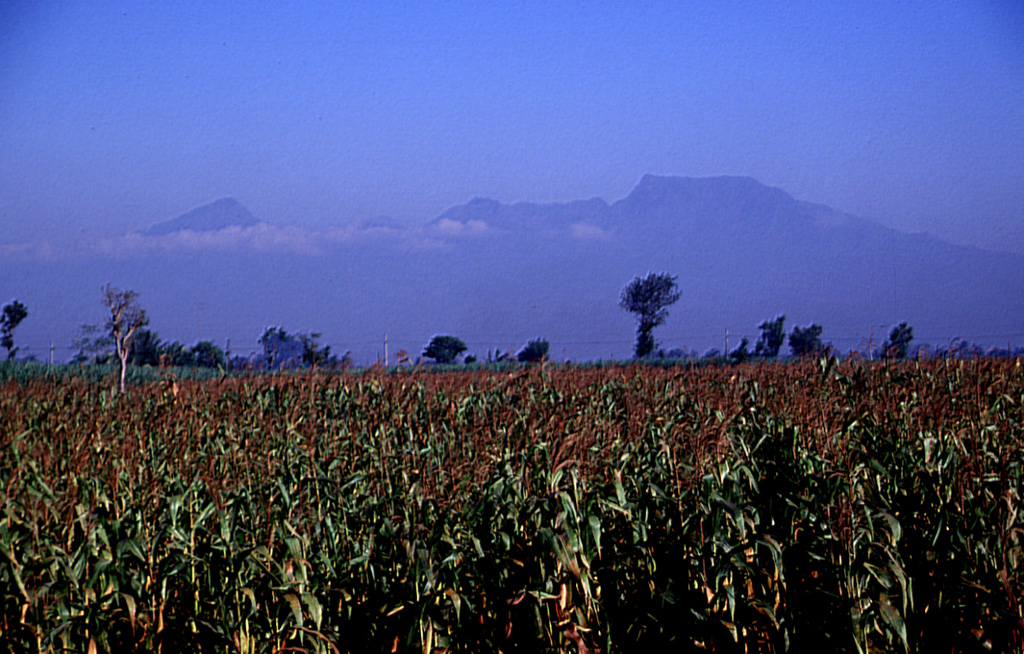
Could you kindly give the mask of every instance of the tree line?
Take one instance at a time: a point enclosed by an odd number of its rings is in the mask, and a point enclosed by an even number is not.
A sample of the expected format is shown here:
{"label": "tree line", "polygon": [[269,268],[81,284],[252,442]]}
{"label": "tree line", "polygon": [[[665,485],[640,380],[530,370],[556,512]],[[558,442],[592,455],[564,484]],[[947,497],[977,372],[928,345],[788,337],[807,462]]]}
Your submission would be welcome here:
{"label": "tree line", "polygon": [[[681,294],[675,277],[666,273],[652,273],[644,277],[635,277],[622,291],[619,303],[620,307],[636,316],[637,322],[634,356],[639,359],[648,358],[671,358],[662,350],[658,350],[653,335],[653,329],[664,323],[668,316],[668,307],[680,300]],[[737,348],[725,354],[726,358],[737,363],[755,359],[776,358],[787,338],[784,329],[785,315],[779,315],[772,319],[766,320],[759,325],[761,333],[751,352],[749,340],[744,337]],[[820,356],[833,351],[831,344],[823,342],[821,338],[823,327],[815,323],[805,326],[795,326],[788,336],[792,357]],[[882,352],[888,357],[899,359],[907,358],[909,343],[913,340],[913,329],[905,321],[892,328],[887,341],[882,345]]]}
{"label": "tree line", "polygon": [[[350,351],[339,355],[319,342],[323,334],[316,332],[290,333],[280,326],[267,326],[258,339],[261,350],[248,356],[231,355],[229,341],[226,350],[205,339],[189,347],[176,341],[164,343],[155,332],[148,329],[149,319],[136,292],[107,285],[101,289],[101,302],[109,317],[104,325],[82,325],[73,346],[77,351],[71,363],[84,364],[118,364],[120,369],[119,385],[123,390],[126,366],[197,367],[254,370],[276,370],[286,367],[350,368],[353,364]],[[681,298],[676,276],[652,272],[643,277],[636,277],[623,288],[618,302],[621,308],[635,315],[637,323],[633,356],[638,359],[671,359],[686,356],[685,350],[665,350],[658,347],[653,331],[667,320],[669,308]],[[823,327],[817,323],[793,327],[789,334],[785,332],[786,315],[780,314],[759,324],[760,334],[752,349],[749,340],[744,336],[736,348],[726,352],[712,350],[703,357],[737,363],[776,358],[787,341],[793,357],[821,356],[833,352],[832,344],[822,340]],[[468,348],[462,340],[450,333],[432,336],[420,355],[438,364],[454,364]],[[6,348],[8,360],[14,360],[19,348],[14,345],[13,331],[28,315],[27,307],[16,299],[3,306],[0,316],[0,347]],[[914,329],[904,321],[892,328],[878,353],[888,358],[903,359],[909,355]],[[547,360],[549,341],[539,337],[529,340],[514,356],[515,361],[527,363]],[[941,356],[973,356],[986,354],[979,346],[954,339],[948,348],[935,353]],[[487,353],[486,363],[513,360],[512,351]],[[395,354],[397,364],[412,363],[409,354],[401,350]],[[470,364],[479,361],[475,355],[467,354],[461,363]]]}

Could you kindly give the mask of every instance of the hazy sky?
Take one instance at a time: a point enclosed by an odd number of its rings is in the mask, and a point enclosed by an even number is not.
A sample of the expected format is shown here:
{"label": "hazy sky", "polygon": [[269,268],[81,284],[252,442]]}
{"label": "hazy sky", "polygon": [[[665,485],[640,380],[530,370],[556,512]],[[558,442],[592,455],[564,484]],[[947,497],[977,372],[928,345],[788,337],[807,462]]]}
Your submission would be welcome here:
{"label": "hazy sky", "polygon": [[600,196],[611,202],[626,195],[644,173],[693,176],[749,175],[803,198],[908,230],[925,230],[955,242],[1024,252],[1024,2],[1002,1],[820,3],[816,2],[342,2],[319,8],[284,2],[76,2],[6,0],[0,11],[0,243],[123,232],[166,220],[217,197],[235,196],[260,219],[283,224],[344,225],[364,216],[386,215],[407,223],[423,222],[474,196],[544,202]]}

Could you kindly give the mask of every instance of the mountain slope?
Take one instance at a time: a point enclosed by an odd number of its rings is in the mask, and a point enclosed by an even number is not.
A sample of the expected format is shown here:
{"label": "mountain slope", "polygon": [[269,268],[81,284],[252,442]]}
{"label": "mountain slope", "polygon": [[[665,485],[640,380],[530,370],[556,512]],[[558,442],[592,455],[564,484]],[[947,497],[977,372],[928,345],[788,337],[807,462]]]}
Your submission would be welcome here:
{"label": "mountain slope", "polygon": [[147,229],[142,233],[148,236],[161,236],[182,231],[204,232],[215,231],[229,227],[250,227],[259,223],[243,205],[233,198],[222,198],[211,203],[201,206],[173,219],[156,224]]}
{"label": "mountain slope", "polygon": [[[1008,340],[1024,338],[1024,257],[953,245],[923,234],[906,234],[793,197],[750,178],[727,177],[695,179],[646,175],[626,198],[573,217],[578,222],[607,225],[611,237],[603,246],[570,263],[560,256],[576,280],[591,280],[602,287],[608,309],[582,320],[588,324],[612,324],[615,292],[633,276],[661,270],[678,276],[684,297],[671,309],[672,317],[655,333],[665,346],[724,346],[726,330],[753,338],[760,320],[785,312],[788,327],[813,321],[825,325],[824,337],[845,350],[899,321],[910,321],[920,339],[940,346],[955,336],[1005,346]],[[561,224],[556,217],[566,205],[548,205],[548,210],[532,207],[533,223],[521,223],[512,252],[533,252],[542,247],[538,237],[542,226]],[[487,213],[472,211],[479,201],[448,211],[464,220],[489,221],[518,205],[489,205]],[[522,259],[517,268],[522,271],[544,269],[544,261]]]}
{"label": "mountain slope", "polygon": [[[13,265],[0,291],[25,303],[31,313],[18,334],[43,352],[50,341],[68,345],[76,325],[103,321],[98,290],[105,282],[137,290],[151,317],[151,326],[164,338],[189,342],[208,337],[222,344],[230,338],[234,353],[254,351],[260,331],[268,325],[323,333],[323,342],[363,363],[382,354],[385,333],[392,353],[403,348],[415,357],[434,333],[456,333],[476,355],[519,348],[530,338],[547,337],[553,358],[589,359],[630,356],[635,320],[617,305],[621,289],[635,276],[661,270],[677,276],[683,296],[654,335],[662,347],[698,350],[734,347],[743,336],[755,341],[761,320],[785,313],[787,330],[813,321],[824,325],[823,338],[843,351],[883,339],[892,325],[905,320],[914,327],[915,342],[943,346],[956,337],[990,346],[1024,345],[1024,256],[951,245],[924,234],[906,234],[798,199],[749,178],[682,178],[645,176],[628,196],[610,204],[600,199],[555,204],[505,203],[480,199],[456,206],[421,227],[383,226],[354,233],[275,228],[223,201],[154,227],[132,255],[132,239],[111,250],[118,255]],[[261,224],[260,240],[196,238],[173,238],[165,249],[159,234]],[[274,248],[290,239],[317,243],[314,250]]]}

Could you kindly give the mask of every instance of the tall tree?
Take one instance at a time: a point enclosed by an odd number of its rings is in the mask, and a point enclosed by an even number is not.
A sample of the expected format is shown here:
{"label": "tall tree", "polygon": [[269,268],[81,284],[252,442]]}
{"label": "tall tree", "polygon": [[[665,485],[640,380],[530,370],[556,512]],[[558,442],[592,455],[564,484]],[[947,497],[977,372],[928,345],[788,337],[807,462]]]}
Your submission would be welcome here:
{"label": "tall tree", "polygon": [[132,340],[132,351],[128,362],[136,366],[158,366],[160,363],[160,356],[164,349],[164,345],[156,332],[142,328],[137,331]]}
{"label": "tall tree", "polygon": [[821,340],[822,326],[817,324],[812,324],[806,327],[795,327],[789,337],[789,343],[793,355],[798,357],[811,356],[816,356],[822,354],[826,349]]}
{"label": "tall tree", "polygon": [[431,340],[424,350],[422,354],[425,357],[434,359],[438,364],[446,364],[454,362],[458,355],[467,349],[465,343],[456,337],[449,335],[435,335]]}
{"label": "tall tree", "polygon": [[329,345],[321,347],[319,343],[322,334],[317,332],[296,334],[298,339],[302,345],[302,360],[304,364],[311,367],[315,367],[330,363],[332,359]]}
{"label": "tall tree", "polygon": [[133,338],[138,330],[148,324],[149,320],[145,310],[138,303],[138,294],[130,290],[121,290],[108,284],[102,290],[102,304],[110,311],[110,317],[106,325],[108,333],[114,342],[120,363],[119,391],[123,394],[125,390],[125,379],[128,360],[131,353]]}
{"label": "tall tree", "polygon": [[17,352],[18,348],[14,347],[13,340],[13,331],[28,314],[25,305],[15,299],[3,306],[2,313],[0,317],[0,346],[6,348],[8,353],[8,360],[12,360]]}
{"label": "tall tree", "polygon": [[267,367],[271,369],[278,369],[287,364],[297,365],[303,355],[303,345],[297,337],[279,326],[270,326],[265,328],[257,342],[264,348],[263,359]]}
{"label": "tall tree", "polygon": [[635,357],[642,358],[649,355],[655,348],[655,342],[652,333],[654,328],[662,324],[668,316],[667,307],[679,300],[680,294],[675,277],[664,273],[650,273],[644,278],[636,277],[622,290],[619,304],[622,308],[636,315],[638,321],[637,328],[637,339],[634,350]]}
{"label": "tall tree", "polygon": [[771,320],[765,320],[758,326],[762,333],[755,345],[754,355],[770,358],[776,357],[786,338],[784,327],[785,315],[780,315]]}
{"label": "tall tree", "polygon": [[197,366],[209,368],[226,367],[227,363],[224,352],[221,348],[210,341],[200,341],[191,347],[190,352]]}
{"label": "tall tree", "polygon": [[750,354],[748,349],[749,341],[746,337],[743,337],[739,346],[728,354],[730,361],[737,363],[744,363],[749,358]]}
{"label": "tall tree", "polygon": [[517,360],[520,362],[535,362],[544,360],[547,356],[549,349],[549,342],[543,338],[538,338],[529,341],[517,354]]}
{"label": "tall tree", "polygon": [[188,348],[180,342],[174,341],[175,342],[161,344],[158,357],[159,365],[166,366],[191,367],[196,365],[196,358],[193,349]]}
{"label": "tall tree", "polygon": [[902,359],[906,358],[909,344],[913,339],[913,328],[904,321],[898,325],[893,327],[886,342],[883,346],[883,351],[887,356],[891,356],[897,359]]}

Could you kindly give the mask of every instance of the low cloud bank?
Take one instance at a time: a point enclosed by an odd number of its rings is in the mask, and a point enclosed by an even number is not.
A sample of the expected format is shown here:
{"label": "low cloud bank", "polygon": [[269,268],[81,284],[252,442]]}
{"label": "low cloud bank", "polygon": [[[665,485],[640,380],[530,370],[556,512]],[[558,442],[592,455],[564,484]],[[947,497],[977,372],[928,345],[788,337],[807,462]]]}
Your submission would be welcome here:
{"label": "low cloud bank", "polygon": [[[133,232],[114,237],[92,237],[70,242],[59,242],[50,240],[0,245],[0,260],[15,261],[63,261],[71,259],[104,258],[127,259],[162,254],[216,252],[245,252],[310,256],[326,256],[339,247],[362,244],[389,245],[399,250],[416,251],[429,250],[444,251],[454,249],[460,240],[499,236],[506,233],[481,220],[475,219],[463,222],[446,218],[426,226],[413,228],[390,225],[370,224],[316,229],[297,226],[278,226],[263,222],[250,226],[233,226],[207,231],[182,230],[167,234],[155,235]],[[602,228],[586,223],[575,223],[561,233],[561,237],[587,241],[610,239],[610,235]]]}
{"label": "low cloud bank", "polygon": [[163,235],[150,235],[134,232],[114,237],[85,238],[70,243],[47,240],[0,245],[0,260],[17,261],[59,261],[73,259],[104,258],[127,259],[162,254],[209,252],[243,252],[326,256],[337,247],[361,243],[390,244],[399,249],[443,249],[452,246],[448,239],[460,236],[460,231],[437,232],[427,229],[412,229],[378,226],[337,227],[314,229],[295,226],[277,226],[265,223],[246,227],[232,226],[210,231],[183,230]]}

